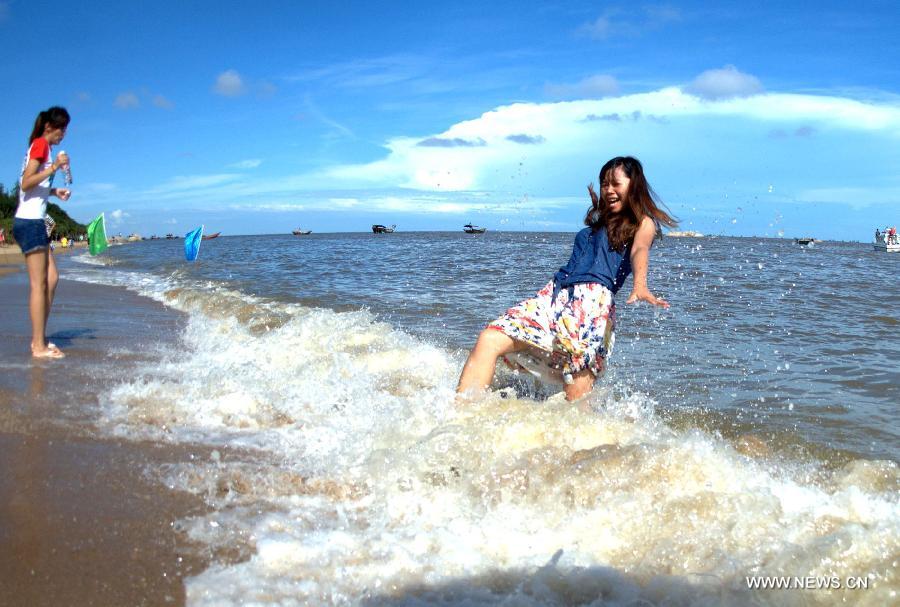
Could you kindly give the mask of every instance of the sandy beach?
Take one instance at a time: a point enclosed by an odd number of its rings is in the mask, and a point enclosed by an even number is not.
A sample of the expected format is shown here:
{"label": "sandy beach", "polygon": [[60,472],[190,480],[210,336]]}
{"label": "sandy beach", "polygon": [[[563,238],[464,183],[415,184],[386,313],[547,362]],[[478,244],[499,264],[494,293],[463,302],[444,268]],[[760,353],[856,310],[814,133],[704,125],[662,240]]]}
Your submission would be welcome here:
{"label": "sandy beach", "polygon": [[[25,258],[17,244],[5,244],[0,247],[0,276],[2,276],[17,271],[17,266],[24,268],[25,262]],[[71,247],[56,247],[53,252],[54,256],[61,256],[70,254],[76,251],[79,251],[87,247],[87,242],[77,242]]]}
{"label": "sandy beach", "polygon": [[[50,338],[68,353],[63,361],[34,361],[28,356],[27,277],[13,265],[12,272],[0,277],[3,295],[0,301],[0,367],[0,540],[0,606],[87,605],[179,605],[184,603],[183,577],[202,570],[206,563],[178,539],[172,522],[206,510],[201,500],[185,493],[168,492],[147,471],[203,455],[205,450],[112,440],[98,436],[79,412],[92,406],[107,379],[98,373],[112,362],[123,374],[142,356],[143,337],[152,325],[154,339],[172,339],[180,319],[168,309],[121,289],[105,288],[100,292],[91,286],[62,279],[48,330]],[[84,391],[86,381],[96,385]]]}

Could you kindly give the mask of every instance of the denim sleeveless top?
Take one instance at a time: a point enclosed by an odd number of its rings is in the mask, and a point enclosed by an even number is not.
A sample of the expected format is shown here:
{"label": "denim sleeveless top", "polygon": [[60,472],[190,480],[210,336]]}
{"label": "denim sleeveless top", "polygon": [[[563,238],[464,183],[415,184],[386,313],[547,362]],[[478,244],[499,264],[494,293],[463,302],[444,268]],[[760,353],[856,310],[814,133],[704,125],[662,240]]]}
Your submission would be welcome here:
{"label": "denim sleeveless top", "polygon": [[554,275],[555,291],[581,283],[601,283],[614,294],[619,290],[627,277],[632,271],[630,255],[631,242],[620,252],[611,248],[605,226],[595,233],[588,227],[581,230],[576,236],[570,261]]}

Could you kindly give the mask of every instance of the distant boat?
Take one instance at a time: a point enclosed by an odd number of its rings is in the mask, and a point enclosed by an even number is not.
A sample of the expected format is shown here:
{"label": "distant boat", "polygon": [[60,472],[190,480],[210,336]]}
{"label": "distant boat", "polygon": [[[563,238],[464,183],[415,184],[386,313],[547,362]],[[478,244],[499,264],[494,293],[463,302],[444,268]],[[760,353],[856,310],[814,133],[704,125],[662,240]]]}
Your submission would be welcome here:
{"label": "distant boat", "polygon": [[178,238],[178,237],[171,233],[167,233],[165,238],[168,239],[174,239]]}
{"label": "distant boat", "polygon": [[222,232],[218,232],[208,235],[204,235],[202,236],[202,240],[210,240],[218,237],[221,233]]}
{"label": "distant boat", "polygon": [[676,237],[691,237],[695,238],[704,237],[704,234],[694,231],[669,231],[665,233],[665,236]]}
{"label": "distant boat", "polygon": [[798,245],[805,246],[810,245],[815,243],[816,241],[814,238],[810,237],[805,237],[801,238],[798,238],[795,240]]}
{"label": "distant boat", "polygon": [[463,229],[466,233],[473,234],[480,234],[486,232],[486,228],[482,227],[475,226],[470,223],[465,225]]}
{"label": "distant boat", "polygon": [[895,228],[889,228],[882,232],[876,229],[874,248],[876,251],[893,252],[900,252],[900,239],[898,236]]}
{"label": "distant boat", "polygon": [[293,229],[292,234],[296,236],[307,235],[311,234],[313,232],[310,230],[303,230],[299,228],[298,228],[294,230]]}
{"label": "distant boat", "polygon": [[372,229],[373,233],[377,234],[388,233],[392,233],[395,231],[396,225],[394,224],[389,227],[379,224],[373,224]]}

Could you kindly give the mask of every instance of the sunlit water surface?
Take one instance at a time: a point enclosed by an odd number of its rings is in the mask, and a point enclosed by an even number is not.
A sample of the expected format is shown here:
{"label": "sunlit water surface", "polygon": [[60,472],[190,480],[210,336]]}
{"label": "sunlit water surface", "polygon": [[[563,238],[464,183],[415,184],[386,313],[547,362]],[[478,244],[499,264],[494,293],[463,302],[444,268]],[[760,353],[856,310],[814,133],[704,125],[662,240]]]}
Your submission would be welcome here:
{"label": "sunlit water surface", "polygon": [[[483,325],[542,286],[569,257],[572,233],[488,233],[476,236],[452,233],[336,234],[218,238],[204,243],[198,263],[184,263],[180,241],[151,241],[113,248],[99,258],[79,258],[66,269],[68,278],[132,289],[188,315],[178,347],[168,346],[102,398],[94,423],[97,431],[126,438],[209,445],[223,450],[208,461],[149,471],[162,485],[203,495],[214,511],[176,524],[183,537],[215,555],[213,567],[188,581],[190,605],[395,605],[886,604],[896,599],[900,520],[896,406],[900,401],[900,256],[875,253],[868,244],[826,242],[803,248],[787,240],[744,238],[667,238],[652,250],[650,288],[672,303],[669,310],[624,305],[630,281],[619,295],[616,348],[608,371],[584,407],[571,406],[550,390],[500,369],[493,394],[482,403],[455,407],[452,392],[467,350]],[[747,575],[865,577],[869,590],[753,591],[746,584]]]}

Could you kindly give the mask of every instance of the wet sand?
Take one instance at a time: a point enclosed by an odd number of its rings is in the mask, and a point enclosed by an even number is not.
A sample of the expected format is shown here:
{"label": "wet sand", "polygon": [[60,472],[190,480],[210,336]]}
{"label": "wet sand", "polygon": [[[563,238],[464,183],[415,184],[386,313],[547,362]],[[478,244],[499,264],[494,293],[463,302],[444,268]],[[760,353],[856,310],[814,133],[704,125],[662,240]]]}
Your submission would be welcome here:
{"label": "wet sand", "polygon": [[204,570],[207,561],[172,528],[173,521],[207,510],[197,497],[168,491],[148,472],[160,466],[208,456],[204,448],[174,447],[114,440],[97,435],[89,415],[105,387],[133,371],[135,364],[149,356],[151,343],[176,339],[183,318],[162,306],[123,290],[61,280],[48,330],[49,337],[68,354],[64,360],[33,361],[29,355],[30,327],[27,314],[27,278],[22,271],[0,276],[0,504],[0,606],[87,605],[180,605],[184,603],[183,577]]}

